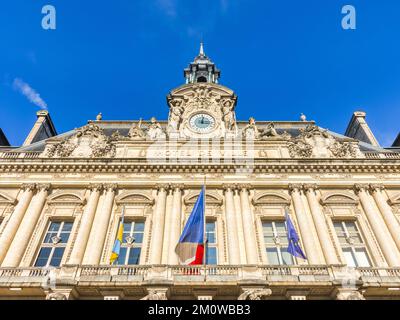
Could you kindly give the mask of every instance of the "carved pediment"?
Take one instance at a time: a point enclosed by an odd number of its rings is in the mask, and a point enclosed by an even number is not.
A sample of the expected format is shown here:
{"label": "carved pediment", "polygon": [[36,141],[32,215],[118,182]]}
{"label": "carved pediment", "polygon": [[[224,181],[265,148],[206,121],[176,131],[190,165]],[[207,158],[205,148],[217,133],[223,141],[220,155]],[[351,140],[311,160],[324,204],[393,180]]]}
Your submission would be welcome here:
{"label": "carved pediment", "polygon": [[271,192],[266,192],[268,193],[264,193],[256,194],[254,197],[252,201],[253,205],[257,206],[270,205],[281,205],[286,206],[290,205],[291,200],[290,196],[287,195],[283,193]]}
{"label": "carved pediment", "polygon": [[154,203],[154,199],[152,199],[149,195],[141,193],[133,192],[126,192],[116,197],[116,202],[118,205],[123,204],[128,204],[147,205],[153,205]]}
{"label": "carved pediment", "polygon": [[[213,192],[206,192],[206,205],[210,205],[221,206],[223,202],[223,200],[221,196],[220,195]],[[185,205],[189,206],[194,205],[197,200],[199,193],[192,192],[186,196],[184,200]]]}
{"label": "carved pediment", "polygon": [[350,193],[346,192],[336,193],[337,192],[333,193],[329,193],[323,196],[320,201],[322,205],[349,205],[354,206],[358,205],[359,201],[357,197]]}
{"label": "carved pediment", "polygon": [[100,127],[93,123],[91,123],[81,128],[77,129],[73,135],[62,140],[49,140],[43,155],[50,158],[57,157],[65,158],[66,157],[74,157],[78,158],[82,157],[93,158],[110,158],[115,157],[116,149],[115,142],[119,139],[119,135],[117,131],[113,133],[110,137],[106,136]]}
{"label": "carved pediment", "polygon": [[87,202],[85,200],[80,194],[76,193],[65,192],[61,191],[62,192],[57,192],[50,196],[48,199],[47,203],[51,205],[59,204],[62,205],[83,205]]}

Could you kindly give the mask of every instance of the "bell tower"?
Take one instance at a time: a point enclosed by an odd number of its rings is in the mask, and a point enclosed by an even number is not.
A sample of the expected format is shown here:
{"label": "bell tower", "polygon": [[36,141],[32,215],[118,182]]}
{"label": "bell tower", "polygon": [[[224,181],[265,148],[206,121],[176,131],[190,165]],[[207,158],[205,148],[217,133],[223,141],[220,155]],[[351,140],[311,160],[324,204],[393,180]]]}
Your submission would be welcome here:
{"label": "bell tower", "polygon": [[220,77],[220,71],[210,59],[205,55],[203,42],[201,42],[198,56],[196,56],[194,60],[184,71],[184,76],[186,79],[186,84],[193,83],[213,83],[217,84]]}
{"label": "bell tower", "polygon": [[201,42],[199,54],[194,60],[184,71],[184,75],[187,83],[171,91],[167,98],[168,105],[170,110],[167,130],[169,137],[184,138],[207,138],[235,136],[237,133],[235,110],[237,97],[232,90],[219,84],[219,80],[221,72],[211,60],[204,52],[204,46]]}

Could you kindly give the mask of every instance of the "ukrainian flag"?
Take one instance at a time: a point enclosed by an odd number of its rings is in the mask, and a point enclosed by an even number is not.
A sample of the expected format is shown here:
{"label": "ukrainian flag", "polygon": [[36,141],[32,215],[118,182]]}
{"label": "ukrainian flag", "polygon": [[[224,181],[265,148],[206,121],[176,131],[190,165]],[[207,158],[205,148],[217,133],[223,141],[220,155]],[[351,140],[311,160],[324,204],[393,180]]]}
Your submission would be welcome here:
{"label": "ukrainian flag", "polygon": [[117,235],[111,255],[110,260],[110,264],[114,264],[114,262],[118,259],[122,242],[123,242],[124,220],[125,206],[124,208],[123,206],[122,212],[121,221],[120,221]]}

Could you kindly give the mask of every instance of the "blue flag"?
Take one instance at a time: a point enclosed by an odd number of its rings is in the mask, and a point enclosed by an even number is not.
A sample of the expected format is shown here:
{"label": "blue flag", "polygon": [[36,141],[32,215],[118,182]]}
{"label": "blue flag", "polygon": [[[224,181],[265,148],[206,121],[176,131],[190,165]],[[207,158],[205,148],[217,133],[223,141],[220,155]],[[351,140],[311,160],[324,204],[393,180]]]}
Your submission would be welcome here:
{"label": "blue flag", "polygon": [[298,235],[292,222],[288,214],[286,212],[286,219],[287,235],[289,244],[288,247],[287,251],[294,256],[297,257],[304,259],[307,259],[300,246],[299,241],[300,240]]}

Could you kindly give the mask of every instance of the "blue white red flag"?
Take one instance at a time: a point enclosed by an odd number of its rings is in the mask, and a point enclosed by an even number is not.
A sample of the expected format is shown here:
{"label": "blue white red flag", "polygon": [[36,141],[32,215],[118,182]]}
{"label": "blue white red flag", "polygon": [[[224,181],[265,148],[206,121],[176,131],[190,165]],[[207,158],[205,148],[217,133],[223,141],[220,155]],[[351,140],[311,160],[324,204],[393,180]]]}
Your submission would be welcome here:
{"label": "blue white red flag", "polygon": [[181,263],[188,265],[199,265],[203,264],[204,254],[204,227],[205,205],[204,197],[205,195],[205,189],[203,185],[202,190],[196,202],[187,222],[177,245],[175,251],[178,256]]}

